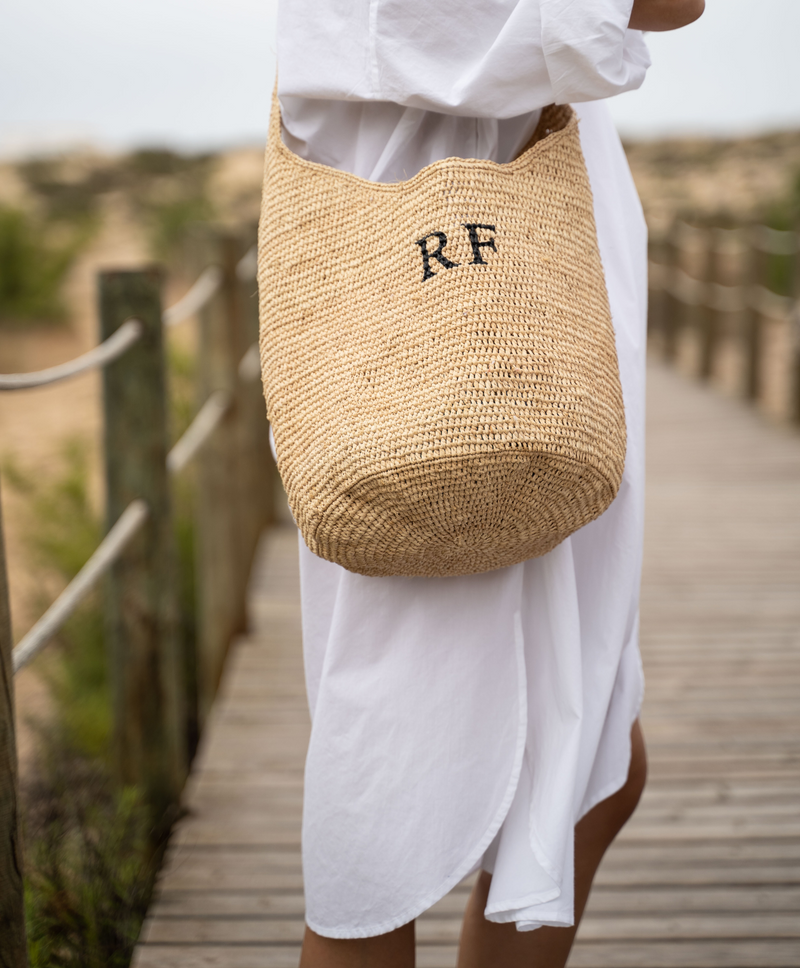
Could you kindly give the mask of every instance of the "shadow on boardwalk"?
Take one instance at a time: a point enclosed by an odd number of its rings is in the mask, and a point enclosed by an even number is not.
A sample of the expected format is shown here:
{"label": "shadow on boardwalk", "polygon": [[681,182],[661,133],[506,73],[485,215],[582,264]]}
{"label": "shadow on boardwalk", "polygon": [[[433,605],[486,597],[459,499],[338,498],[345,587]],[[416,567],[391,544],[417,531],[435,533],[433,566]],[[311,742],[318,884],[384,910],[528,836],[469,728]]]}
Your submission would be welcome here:
{"label": "shadow on boardwalk", "polygon": [[[642,604],[642,650],[648,686],[644,717],[651,762],[650,782],[639,811],[603,863],[570,964],[578,968],[793,968],[800,963],[800,436],[766,424],[740,403],[721,398],[656,365],[650,369],[648,514]],[[303,759],[309,729],[303,682],[295,531],[278,529],[267,540],[252,580],[252,633],[233,648],[212,723],[184,799],[190,813],[177,828],[154,906],[137,952],[134,968],[263,968],[296,966],[304,924],[299,842]],[[418,965],[453,967],[467,885],[461,885],[418,922]]]}

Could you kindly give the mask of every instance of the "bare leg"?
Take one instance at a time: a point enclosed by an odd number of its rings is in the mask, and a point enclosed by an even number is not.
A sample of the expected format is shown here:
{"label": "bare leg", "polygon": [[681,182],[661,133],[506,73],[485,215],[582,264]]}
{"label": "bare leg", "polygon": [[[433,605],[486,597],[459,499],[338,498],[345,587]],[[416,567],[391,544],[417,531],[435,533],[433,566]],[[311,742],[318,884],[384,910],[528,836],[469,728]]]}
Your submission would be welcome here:
{"label": "bare leg", "polygon": [[570,928],[544,927],[532,932],[518,932],[514,924],[496,924],[483,917],[492,876],[482,871],[467,905],[459,952],[458,968],[564,968],[588,898],[594,876],[605,851],[633,813],[643,790],[646,777],[646,757],[643,737],[638,720],[632,731],[632,753],[630,770],[625,786],[616,793],[596,806],[577,824],[575,832],[575,926]]}
{"label": "bare leg", "polygon": [[415,961],[415,922],[411,922],[387,934],[365,939],[341,940],[321,937],[306,927],[299,968],[413,968]]}

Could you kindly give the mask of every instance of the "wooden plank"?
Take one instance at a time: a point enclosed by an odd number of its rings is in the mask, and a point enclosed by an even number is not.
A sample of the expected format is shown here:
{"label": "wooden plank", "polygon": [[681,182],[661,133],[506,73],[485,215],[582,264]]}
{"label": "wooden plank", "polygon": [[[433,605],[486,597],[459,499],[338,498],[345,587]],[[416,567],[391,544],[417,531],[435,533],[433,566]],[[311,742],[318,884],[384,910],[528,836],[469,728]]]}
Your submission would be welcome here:
{"label": "wooden plank", "polygon": [[[762,911],[756,914],[710,915],[694,916],[683,914],[672,914],[666,917],[649,916],[588,918],[581,926],[581,940],[585,942],[691,940],[773,940],[800,939],[800,920],[795,914],[771,914]],[[302,916],[291,918],[267,917],[253,918],[160,918],[148,920],[141,936],[144,943],[165,944],[301,944],[304,927]],[[457,944],[462,925],[459,917],[427,917],[419,919],[416,930],[417,941],[422,944],[440,943]]]}
{"label": "wooden plank", "polygon": [[[800,961],[800,946],[794,941],[739,942],[713,942],[621,943],[584,945],[578,942],[570,959],[570,968],[796,968]],[[137,950],[136,968],[296,968],[299,954],[298,946],[228,945],[213,946],[203,945],[146,945]],[[417,968],[455,968],[457,953],[456,945],[421,945],[418,950]]]}
{"label": "wooden plank", "polygon": [[795,968],[800,962],[800,944],[795,941],[732,941],[684,942],[680,941],[636,943],[615,941],[608,944],[584,944],[578,939],[570,959],[570,968]]}
{"label": "wooden plank", "polygon": [[[747,892],[725,885],[714,887],[664,887],[628,889],[597,886],[593,889],[586,917],[644,913],[653,915],[692,912],[697,915],[742,912],[747,913],[762,912],[797,914],[800,910],[800,885],[793,887],[759,886]],[[159,903],[159,918],[239,918],[256,918],[262,916],[303,917],[304,901],[302,891],[291,891],[282,888],[275,891],[225,891],[213,889],[206,891],[162,892]],[[469,888],[465,887],[450,892],[421,917],[462,916]]]}
{"label": "wooden plank", "polygon": [[[795,968],[800,962],[800,951],[796,942],[738,942],[721,942],[613,943],[605,945],[576,943],[569,961],[570,968]],[[457,953],[456,945],[422,946],[418,949],[417,968],[455,968]],[[232,963],[231,968],[244,968],[246,966]]]}
{"label": "wooden plank", "polygon": [[228,945],[212,946],[203,945],[138,945],[132,964],[133,968],[298,968],[299,946]]}
{"label": "wooden plank", "polygon": [[[644,716],[650,759],[650,781],[639,811],[603,861],[570,962],[571,968],[787,968],[800,963],[800,583],[800,442],[760,423],[753,415],[656,368],[651,381],[648,522],[642,601],[642,650],[648,688]],[[296,535],[277,531],[254,570],[250,632],[231,655],[211,721],[212,727],[186,794],[190,815],[179,825],[135,964],[136,968],[296,966],[303,925],[302,875],[299,846],[304,746],[309,733],[300,644]],[[418,922],[418,968],[454,968],[461,917],[470,888],[464,883],[434,905]]]}

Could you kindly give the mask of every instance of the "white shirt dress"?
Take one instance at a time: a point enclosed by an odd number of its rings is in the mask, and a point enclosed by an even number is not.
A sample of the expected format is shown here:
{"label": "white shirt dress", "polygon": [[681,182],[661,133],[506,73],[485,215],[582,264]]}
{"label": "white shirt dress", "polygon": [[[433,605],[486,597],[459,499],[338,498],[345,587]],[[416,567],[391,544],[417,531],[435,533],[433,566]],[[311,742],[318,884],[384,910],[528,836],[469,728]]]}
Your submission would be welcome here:
{"label": "white shirt dress", "polygon": [[592,807],[624,785],[630,761],[630,732],[642,702],[643,682],[637,635],[643,520],[644,369],[646,328],[646,231],[636,191],[603,98],[639,86],[650,63],[642,35],[626,29],[633,0],[298,0],[280,0],[278,29],[279,90],[286,144],[301,156],[377,181],[406,180],[431,161],[451,156],[510,161],[525,144],[545,104],[576,102],[617,343],[628,431],[626,467],[619,494],[606,513],[542,557],[486,574],[441,579],[363,577],[315,556],[300,542],[304,651],[312,730],[306,765],[303,852],[307,923],[318,935],[357,939],[391,931],[422,913],[479,865],[494,873],[485,916],[524,929],[573,923],[573,826]]}

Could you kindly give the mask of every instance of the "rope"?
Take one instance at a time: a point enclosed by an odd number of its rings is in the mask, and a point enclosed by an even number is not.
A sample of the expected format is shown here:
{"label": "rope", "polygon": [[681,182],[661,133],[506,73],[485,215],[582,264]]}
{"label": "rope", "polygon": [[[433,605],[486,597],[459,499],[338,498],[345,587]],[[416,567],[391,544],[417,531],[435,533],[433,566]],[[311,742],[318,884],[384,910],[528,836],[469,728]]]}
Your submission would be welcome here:
{"label": "rope", "polygon": [[131,502],[69,585],[22,639],[13,651],[13,669],[15,673],[29,663],[72,613],[98,580],[108,569],[133,537],[149,515],[149,508],[143,500],[137,499]]}
{"label": "rope", "polygon": [[751,241],[754,246],[762,252],[773,255],[794,255],[798,250],[798,233],[791,231],[779,231],[763,225],[753,227],[751,231],[752,235]]}
{"label": "rope", "polygon": [[247,383],[261,378],[261,363],[258,342],[253,342],[241,359],[238,366],[238,376],[241,381]]}
{"label": "rope", "polygon": [[706,306],[716,311],[734,313],[751,307],[763,316],[782,321],[800,311],[798,303],[789,297],[781,296],[760,285],[724,285],[716,282],[710,283],[695,279],[679,268],[666,266],[662,264],[649,262],[650,289],[662,289],[682,303],[692,306]]}
{"label": "rope", "polygon": [[794,301],[789,297],[781,296],[760,285],[749,287],[748,294],[748,305],[760,314],[778,320],[782,320],[791,315],[794,307]]}
{"label": "rope", "polygon": [[[756,225],[749,227],[741,227],[730,229],[715,227],[710,230],[714,243],[715,252],[724,252],[740,251],[746,248],[747,240],[755,248],[761,252],[772,255],[792,255],[800,250],[800,237],[797,232],[776,230],[764,225]],[[691,251],[706,244],[706,230],[679,220],[674,225],[672,232],[676,246],[683,251]]]}
{"label": "rope", "polygon": [[[75,359],[44,370],[18,374],[0,374],[0,391],[27,389],[50,384],[73,377],[91,369],[104,366],[120,356],[141,337],[142,327],[139,320],[129,319],[105,341]],[[162,312],[162,320],[166,326],[173,326],[197,313],[216,293],[222,284],[223,272],[219,266],[213,265],[205,268],[190,289],[173,305]],[[237,264],[236,271],[239,280],[245,281],[255,276],[257,253],[254,245]]]}
{"label": "rope", "polygon": [[226,390],[217,390],[210,395],[198,412],[187,430],[172,448],[167,457],[167,469],[172,474],[181,471],[196,454],[211,435],[232,405],[231,395]]}
{"label": "rope", "polygon": [[43,370],[19,374],[0,374],[0,390],[18,390],[51,384],[77,375],[92,368],[106,365],[119,357],[141,337],[142,325],[138,319],[129,319],[111,336],[102,343],[75,359]]}
{"label": "rope", "polygon": [[242,258],[237,265],[236,272],[237,276],[240,281],[245,282],[256,278],[257,270],[257,246],[253,245]]}
{"label": "rope", "polygon": [[[28,664],[61,627],[100,578],[111,566],[148,517],[150,509],[142,499],[135,499],[125,510],[75,577],[56,600],[25,635],[13,651],[13,668],[14,674]],[[138,319],[129,319],[103,343],[73,360],[45,370],[24,374],[0,374],[0,390],[20,389],[43,385],[67,378],[95,367],[105,365],[121,355],[141,337],[142,325]],[[202,448],[232,405],[232,397],[227,391],[217,390],[211,394],[195,416],[191,424],[167,455],[167,470],[171,475],[180,472]],[[165,310],[162,317],[165,325],[172,326],[193,315],[217,292],[222,282],[223,272],[218,266],[209,266],[203,271],[190,289],[177,303]],[[239,377],[245,381],[261,376],[258,347],[255,342],[244,355],[239,365]],[[237,265],[237,275],[241,282],[254,277],[256,269],[256,248],[252,247]]]}
{"label": "rope", "polygon": [[[131,502],[75,577],[56,600],[26,634],[13,651],[14,674],[30,662],[61,627],[100,578],[112,565],[148,517],[150,509],[143,500],[137,499]],[[199,411],[185,433],[173,447],[167,457],[167,467],[170,474],[178,473],[194,457],[216,428],[231,405],[231,396],[226,391],[218,390],[211,394]]]}
{"label": "rope", "polygon": [[212,265],[205,268],[191,287],[174,305],[164,310],[162,314],[162,320],[166,326],[173,326],[198,312],[213,296],[221,286],[223,278],[223,270],[218,266]]}

